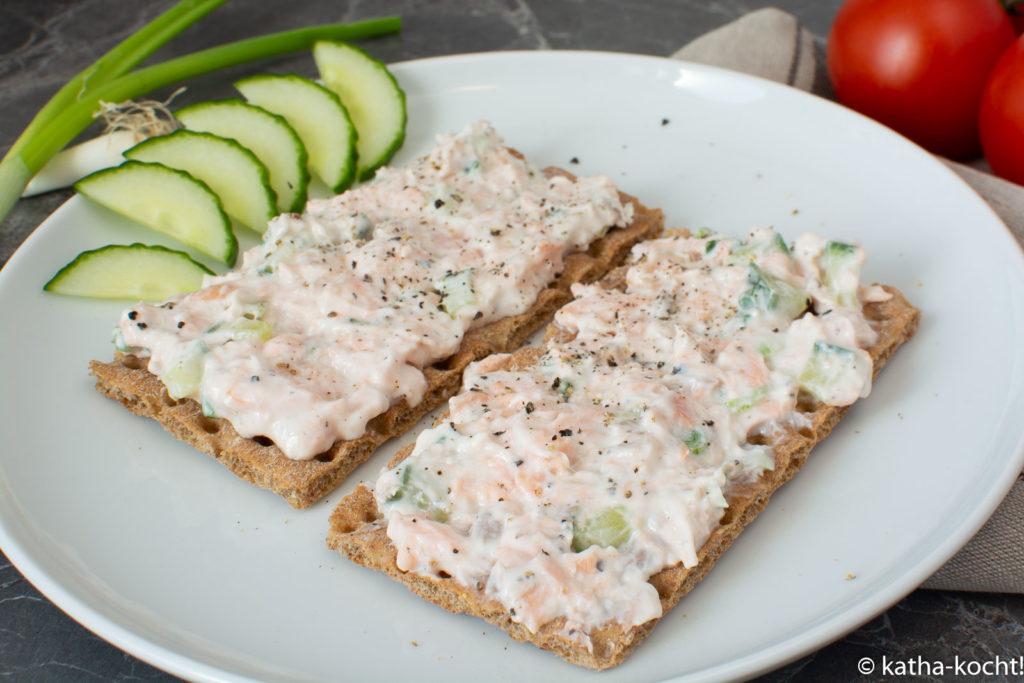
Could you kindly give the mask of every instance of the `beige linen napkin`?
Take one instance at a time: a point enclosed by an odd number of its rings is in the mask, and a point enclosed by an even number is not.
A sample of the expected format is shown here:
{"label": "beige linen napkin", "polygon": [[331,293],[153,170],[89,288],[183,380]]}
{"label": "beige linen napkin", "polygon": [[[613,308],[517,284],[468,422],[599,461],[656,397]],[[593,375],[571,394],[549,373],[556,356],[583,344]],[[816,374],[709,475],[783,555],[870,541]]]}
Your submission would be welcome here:
{"label": "beige linen napkin", "polygon": [[[811,33],[802,27],[793,15],[775,8],[766,8],[752,12],[733,22],[698,37],[673,54],[674,58],[722,67],[770,79],[827,97],[833,96],[825,68],[824,52]],[[1020,476],[1008,496],[981,530],[959,553],[922,585],[926,588],[957,590],[1024,593],[1024,479]],[[1018,241],[1024,244],[1024,188],[968,166],[943,160],[983,197],[1008,226]]]}

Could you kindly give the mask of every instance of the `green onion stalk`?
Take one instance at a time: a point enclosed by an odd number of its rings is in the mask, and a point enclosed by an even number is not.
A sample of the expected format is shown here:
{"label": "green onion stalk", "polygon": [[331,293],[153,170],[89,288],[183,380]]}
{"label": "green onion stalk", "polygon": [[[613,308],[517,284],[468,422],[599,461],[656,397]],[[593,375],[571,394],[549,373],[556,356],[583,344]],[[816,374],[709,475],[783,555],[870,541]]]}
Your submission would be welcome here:
{"label": "green onion stalk", "polygon": [[106,83],[126,73],[183,30],[225,2],[227,0],[183,0],[119,44],[73,78],[58,91],[36,115],[11,149],[11,153],[28,146],[38,133],[62,111],[77,102],[85,101],[96,87]]}
{"label": "green onion stalk", "polygon": [[329,24],[265,35],[222,45],[134,71],[134,67],[173,37],[227,0],[183,0],[121,43],[71,80],[43,107],[0,162],[0,222],[7,215],[35,174],[54,156],[91,124],[97,115],[100,101],[119,102],[138,97],[157,89],[217,70],[257,60],[308,49],[319,40],[355,40],[395,33],[401,29],[400,17],[387,17],[346,24]]}

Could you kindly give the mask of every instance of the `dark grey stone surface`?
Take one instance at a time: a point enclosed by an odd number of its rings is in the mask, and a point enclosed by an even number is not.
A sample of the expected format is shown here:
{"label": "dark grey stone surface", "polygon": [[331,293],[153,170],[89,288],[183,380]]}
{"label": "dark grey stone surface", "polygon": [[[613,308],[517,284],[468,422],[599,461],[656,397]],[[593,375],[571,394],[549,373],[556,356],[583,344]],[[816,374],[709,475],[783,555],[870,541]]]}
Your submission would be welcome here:
{"label": "dark grey stone surface", "polygon": [[[593,0],[233,0],[151,57],[156,61],[218,43],[273,30],[398,13],[405,19],[402,34],[373,41],[372,52],[387,62],[454,53],[508,49],[579,48],[666,55],[698,35],[754,9],[773,4],[794,13],[816,35],[825,36],[840,0]],[[951,663],[955,657],[979,661],[1018,658],[1024,642],[1024,596],[957,593],[919,590],[847,637],[763,677],[764,681],[874,680],[882,677],[860,675],[856,664],[862,658]],[[172,1],[78,0],[5,0],[0,3],[0,151],[5,151],[39,108],[71,75],[170,5]],[[0,555],[0,678],[37,681],[100,680],[174,680],[169,676],[108,644],[65,616]],[[70,194],[64,190],[20,202],[0,227],[0,264],[5,263],[23,239]],[[312,72],[312,61],[302,56],[279,58],[196,79],[178,104],[230,94],[230,82],[243,74],[260,71]],[[1010,675],[984,677],[989,680],[1014,680]]]}

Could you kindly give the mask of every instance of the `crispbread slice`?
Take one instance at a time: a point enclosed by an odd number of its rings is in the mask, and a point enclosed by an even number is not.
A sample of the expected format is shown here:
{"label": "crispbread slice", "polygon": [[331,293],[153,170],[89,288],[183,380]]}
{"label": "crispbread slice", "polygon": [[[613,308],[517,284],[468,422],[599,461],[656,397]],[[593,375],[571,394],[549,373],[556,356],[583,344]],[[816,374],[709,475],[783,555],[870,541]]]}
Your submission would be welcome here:
{"label": "crispbread slice", "polygon": [[[363,485],[337,505],[331,516],[327,545],[357,563],[384,572],[421,596],[453,612],[476,615],[505,630],[517,640],[528,641],[557,654],[568,662],[598,670],[617,666],[648,635],[657,623],[657,618],[626,630],[612,623],[590,633],[592,651],[560,635],[562,620],[547,623],[535,634],[511,619],[507,611],[499,602],[483,600],[481,595],[449,579],[434,578],[401,571],[397,566],[395,548],[386,534],[386,529],[372,493]],[[679,565],[664,569],[649,579],[660,595],[664,615],[703,578],[719,557],[764,507],[772,493],[793,476],[806,460],[814,446],[824,439],[849,408],[807,404],[799,406],[809,420],[805,429],[783,433],[774,444],[776,467],[745,489],[731,488],[727,493],[729,506],[720,524],[698,553],[698,564],[690,569]],[[911,337],[917,328],[919,313],[896,289],[885,287],[893,296],[889,301],[865,305],[865,316],[875,324],[879,339],[870,349],[875,377],[897,348]],[[541,353],[539,349],[525,348],[510,356],[509,368],[522,367],[536,362]],[[608,286],[621,285],[621,272],[612,272],[604,282]],[[397,454],[389,466],[393,466],[413,452],[411,445]],[[560,334],[553,324],[549,329],[549,337]]]}
{"label": "crispbread slice", "polygon": [[[92,361],[89,365],[99,391],[140,415],[158,420],[175,437],[218,459],[239,477],[280,494],[295,508],[307,508],[333,489],[384,442],[405,432],[426,414],[445,403],[460,388],[462,373],[467,364],[495,353],[512,351],[522,345],[528,336],[545,324],[559,307],[571,299],[570,285],[595,281],[624,261],[634,243],[659,235],[663,229],[662,211],[645,207],[636,198],[620,192],[621,201],[634,204],[634,220],[628,227],[611,229],[587,249],[566,255],[562,275],[541,292],[533,306],[521,315],[506,318],[467,333],[458,351],[452,356],[424,370],[429,388],[422,402],[410,408],[403,400],[369,422],[362,438],[337,442],[327,451],[308,461],[290,460],[270,440],[263,437],[247,438],[240,436],[226,419],[205,417],[198,402],[192,399],[172,400],[159,379],[147,371],[145,359],[119,353],[111,363]],[[544,173],[572,178],[572,173],[550,167]]]}

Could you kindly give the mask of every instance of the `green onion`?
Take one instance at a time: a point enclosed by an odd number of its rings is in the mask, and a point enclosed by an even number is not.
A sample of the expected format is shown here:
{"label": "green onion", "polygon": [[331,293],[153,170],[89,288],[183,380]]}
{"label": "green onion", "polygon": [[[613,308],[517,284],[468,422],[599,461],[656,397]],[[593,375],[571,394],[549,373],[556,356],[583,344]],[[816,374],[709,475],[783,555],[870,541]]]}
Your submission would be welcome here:
{"label": "green onion", "polygon": [[37,141],[54,119],[67,109],[83,102],[89,102],[95,110],[99,101],[89,95],[97,88],[126,73],[180,32],[227,0],[183,0],[146,25],[134,34],[117,45],[63,86],[36,115],[0,162],[0,221],[5,217],[31,179],[47,160],[56,153],[88,125],[84,125],[60,147],[49,152],[41,163],[25,158],[25,152],[37,147]]}
{"label": "green onion", "polygon": [[214,9],[223,4],[227,0],[183,0],[113,48],[63,86],[36,115],[9,152],[15,152],[28,145],[37,133],[41,129],[68,107],[87,98],[90,91],[128,72],[173,37]]}
{"label": "green onion", "polygon": [[276,33],[240,41],[205,50],[132,72],[127,72],[171,37],[226,0],[184,0],[116,47],[70,82],[45,106],[0,162],[0,221],[5,217],[33,176],[57,153],[88,127],[95,117],[100,101],[119,102],[141,96],[154,90],[222,68],[310,48],[318,40],[352,40],[378,36],[396,32],[402,27],[400,17],[388,17],[347,24],[332,24]]}

